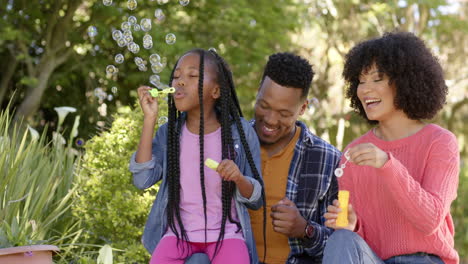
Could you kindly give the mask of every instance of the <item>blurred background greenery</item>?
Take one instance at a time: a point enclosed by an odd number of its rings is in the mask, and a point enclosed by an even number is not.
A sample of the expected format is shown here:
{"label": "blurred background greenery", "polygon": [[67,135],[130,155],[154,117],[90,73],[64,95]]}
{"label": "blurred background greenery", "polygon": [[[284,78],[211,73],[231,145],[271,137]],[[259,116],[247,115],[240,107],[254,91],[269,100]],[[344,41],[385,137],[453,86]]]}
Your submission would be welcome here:
{"label": "blurred background greenery", "polygon": [[[3,128],[1,144],[0,164],[8,177],[2,175],[0,186],[5,189],[0,197],[1,217],[0,239],[10,237],[9,245],[21,245],[46,240],[67,249],[57,261],[67,263],[93,263],[98,247],[107,244],[114,248],[114,260],[120,263],[145,263],[149,257],[139,242],[143,226],[157,187],[143,192],[133,187],[128,169],[128,158],[136,148],[140,128],[141,112],[136,104],[136,87],[149,84],[150,71],[139,71],[134,61],[136,55],[148,61],[149,54],[156,53],[167,58],[167,65],[160,74],[161,80],[166,83],[176,58],[193,47],[214,48],[230,63],[244,113],[250,118],[263,67],[269,55],[279,51],[289,51],[302,55],[312,63],[316,73],[310,94],[311,106],[303,117],[313,131],[340,149],[368,129],[367,125],[350,110],[348,101],[344,99],[344,84],[341,75],[344,54],[356,43],[395,29],[410,31],[424,39],[438,57],[444,69],[449,90],[447,105],[433,121],[450,130],[457,136],[460,145],[461,167],[458,198],[451,207],[456,229],[456,246],[463,260],[468,263],[468,155],[467,151],[468,119],[468,68],[466,64],[468,45],[467,0],[403,0],[386,2],[359,0],[342,1],[298,0],[259,1],[237,0],[193,0],[185,7],[175,0],[138,0],[136,9],[128,10],[128,0],[114,0],[110,6],[105,6],[102,1],[80,0],[51,1],[0,0],[0,105],[3,113],[15,108],[8,118],[0,118]],[[11,205],[10,201],[15,201],[27,195],[29,188],[16,192],[5,188],[25,180],[12,176],[29,171],[14,167],[11,158],[25,144],[38,153],[49,162],[34,161],[37,157],[22,155],[30,171],[40,163],[50,175],[73,183],[51,188],[45,208],[57,207],[57,199],[65,201],[56,219],[45,219],[40,226],[38,211],[26,213],[31,207],[26,198]],[[130,17],[152,19],[151,34],[154,44],[150,50],[144,49],[142,43],[143,31],[134,31],[132,35],[141,48],[137,55],[117,45],[111,33]],[[67,118],[61,126],[53,107],[66,105],[77,108],[76,116],[80,116],[77,136],[71,132],[77,119]],[[19,124],[28,125],[41,132],[41,140],[36,140],[21,131]],[[34,236],[26,234],[12,242],[12,231],[19,232],[15,226],[23,226],[25,230],[33,230],[34,222]],[[66,145],[54,144],[53,132],[58,132],[68,139]],[[114,75],[106,75],[106,66],[113,64],[120,70]],[[166,44],[165,35],[173,32],[177,39],[175,44]],[[116,64],[113,57],[120,52],[125,58],[124,64]],[[164,20],[154,17],[155,9],[162,9]],[[6,217],[7,210],[16,210],[15,217]],[[17,124],[18,132],[4,132]]]}

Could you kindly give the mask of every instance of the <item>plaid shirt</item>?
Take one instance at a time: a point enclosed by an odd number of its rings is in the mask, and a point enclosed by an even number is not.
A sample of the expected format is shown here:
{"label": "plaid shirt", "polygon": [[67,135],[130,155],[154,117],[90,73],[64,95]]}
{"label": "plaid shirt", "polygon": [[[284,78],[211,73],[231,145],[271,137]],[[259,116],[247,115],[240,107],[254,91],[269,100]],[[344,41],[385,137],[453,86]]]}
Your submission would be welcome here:
{"label": "plaid shirt", "polygon": [[[289,245],[291,250],[286,264],[309,263],[322,263],[323,251],[327,240],[333,231],[323,225],[325,220],[323,216],[326,211],[327,206],[335,199],[337,199],[338,187],[337,181],[334,172],[340,161],[341,153],[333,146],[310,132],[306,125],[302,122],[296,120],[296,125],[301,127],[301,133],[295,147],[293,156],[290,167],[286,190],[286,197],[295,203],[302,216],[313,226],[314,230],[312,238],[308,239],[289,238]],[[250,123],[254,125],[254,119]]]}

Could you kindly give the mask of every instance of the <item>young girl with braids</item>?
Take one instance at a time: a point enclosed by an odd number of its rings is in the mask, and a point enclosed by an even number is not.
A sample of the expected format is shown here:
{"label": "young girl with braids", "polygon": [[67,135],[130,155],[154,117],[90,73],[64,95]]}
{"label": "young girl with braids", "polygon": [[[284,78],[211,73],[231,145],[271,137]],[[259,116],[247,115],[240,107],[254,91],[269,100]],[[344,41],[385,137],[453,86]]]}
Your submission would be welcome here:
{"label": "young girl with braids", "polygon": [[[195,49],[184,54],[178,61],[171,74],[170,83],[175,89],[175,93],[168,97],[169,121],[158,129],[156,136],[152,141],[153,132],[158,115],[158,102],[149,93],[150,87],[138,87],[138,95],[144,115],[144,120],[141,137],[137,152],[131,157],[130,170],[133,174],[134,184],[141,189],[146,189],[162,180],[144,231],[143,244],[152,255],[150,263],[183,263],[194,253],[205,253],[213,263],[257,263],[258,259],[251,229],[249,215],[247,209],[259,209],[263,203],[263,184],[260,173],[260,156],[258,139],[253,129],[242,116],[229,67],[224,60],[213,51]],[[208,158],[218,161],[219,165],[215,171],[203,165],[204,161]]]}

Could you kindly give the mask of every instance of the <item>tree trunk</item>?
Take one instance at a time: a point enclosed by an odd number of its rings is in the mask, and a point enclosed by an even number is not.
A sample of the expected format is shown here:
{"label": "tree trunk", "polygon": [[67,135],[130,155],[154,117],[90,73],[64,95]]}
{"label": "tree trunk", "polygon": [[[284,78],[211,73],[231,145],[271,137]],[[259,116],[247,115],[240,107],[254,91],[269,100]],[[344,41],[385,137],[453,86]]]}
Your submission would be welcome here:
{"label": "tree trunk", "polygon": [[2,104],[7,90],[11,79],[13,76],[15,72],[15,70],[18,64],[18,60],[16,60],[13,55],[12,57],[12,61],[7,65],[5,70],[3,72],[0,82],[0,105]]}
{"label": "tree trunk", "polygon": [[16,112],[14,122],[22,119],[26,120],[32,116],[38,109],[40,105],[41,99],[48,85],[49,80],[52,74],[56,68],[62,64],[69,58],[73,51],[71,48],[66,51],[58,58],[54,55],[44,57],[45,62],[40,63],[41,67],[38,67],[36,77],[38,81],[37,85],[28,89],[28,93],[20,105]]}

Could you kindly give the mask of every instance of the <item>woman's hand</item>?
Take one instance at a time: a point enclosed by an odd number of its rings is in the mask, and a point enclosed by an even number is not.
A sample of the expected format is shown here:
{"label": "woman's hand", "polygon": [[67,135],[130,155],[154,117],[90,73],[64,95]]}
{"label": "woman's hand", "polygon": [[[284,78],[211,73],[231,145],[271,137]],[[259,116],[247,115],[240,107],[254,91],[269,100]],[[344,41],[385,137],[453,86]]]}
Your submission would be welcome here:
{"label": "woman's hand", "polygon": [[376,168],[381,168],[388,160],[388,154],[371,143],[363,143],[354,146],[350,148],[348,154],[351,162],[357,165],[365,165],[370,166]]}
{"label": "woman's hand", "polygon": [[339,201],[335,199],[332,205],[327,206],[327,213],[324,214],[324,218],[326,219],[325,224],[327,227],[335,229],[346,229],[354,232],[355,229],[357,224],[357,216],[351,204],[348,205],[348,226],[344,227],[340,227],[336,226],[336,220],[338,216],[338,213],[342,211],[339,207]]}
{"label": "woman's hand", "polygon": [[141,107],[145,117],[156,119],[158,115],[158,103],[157,98],[152,97],[149,92],[152,88],[146,86],[142,86],[137,89],[140,105]]}

